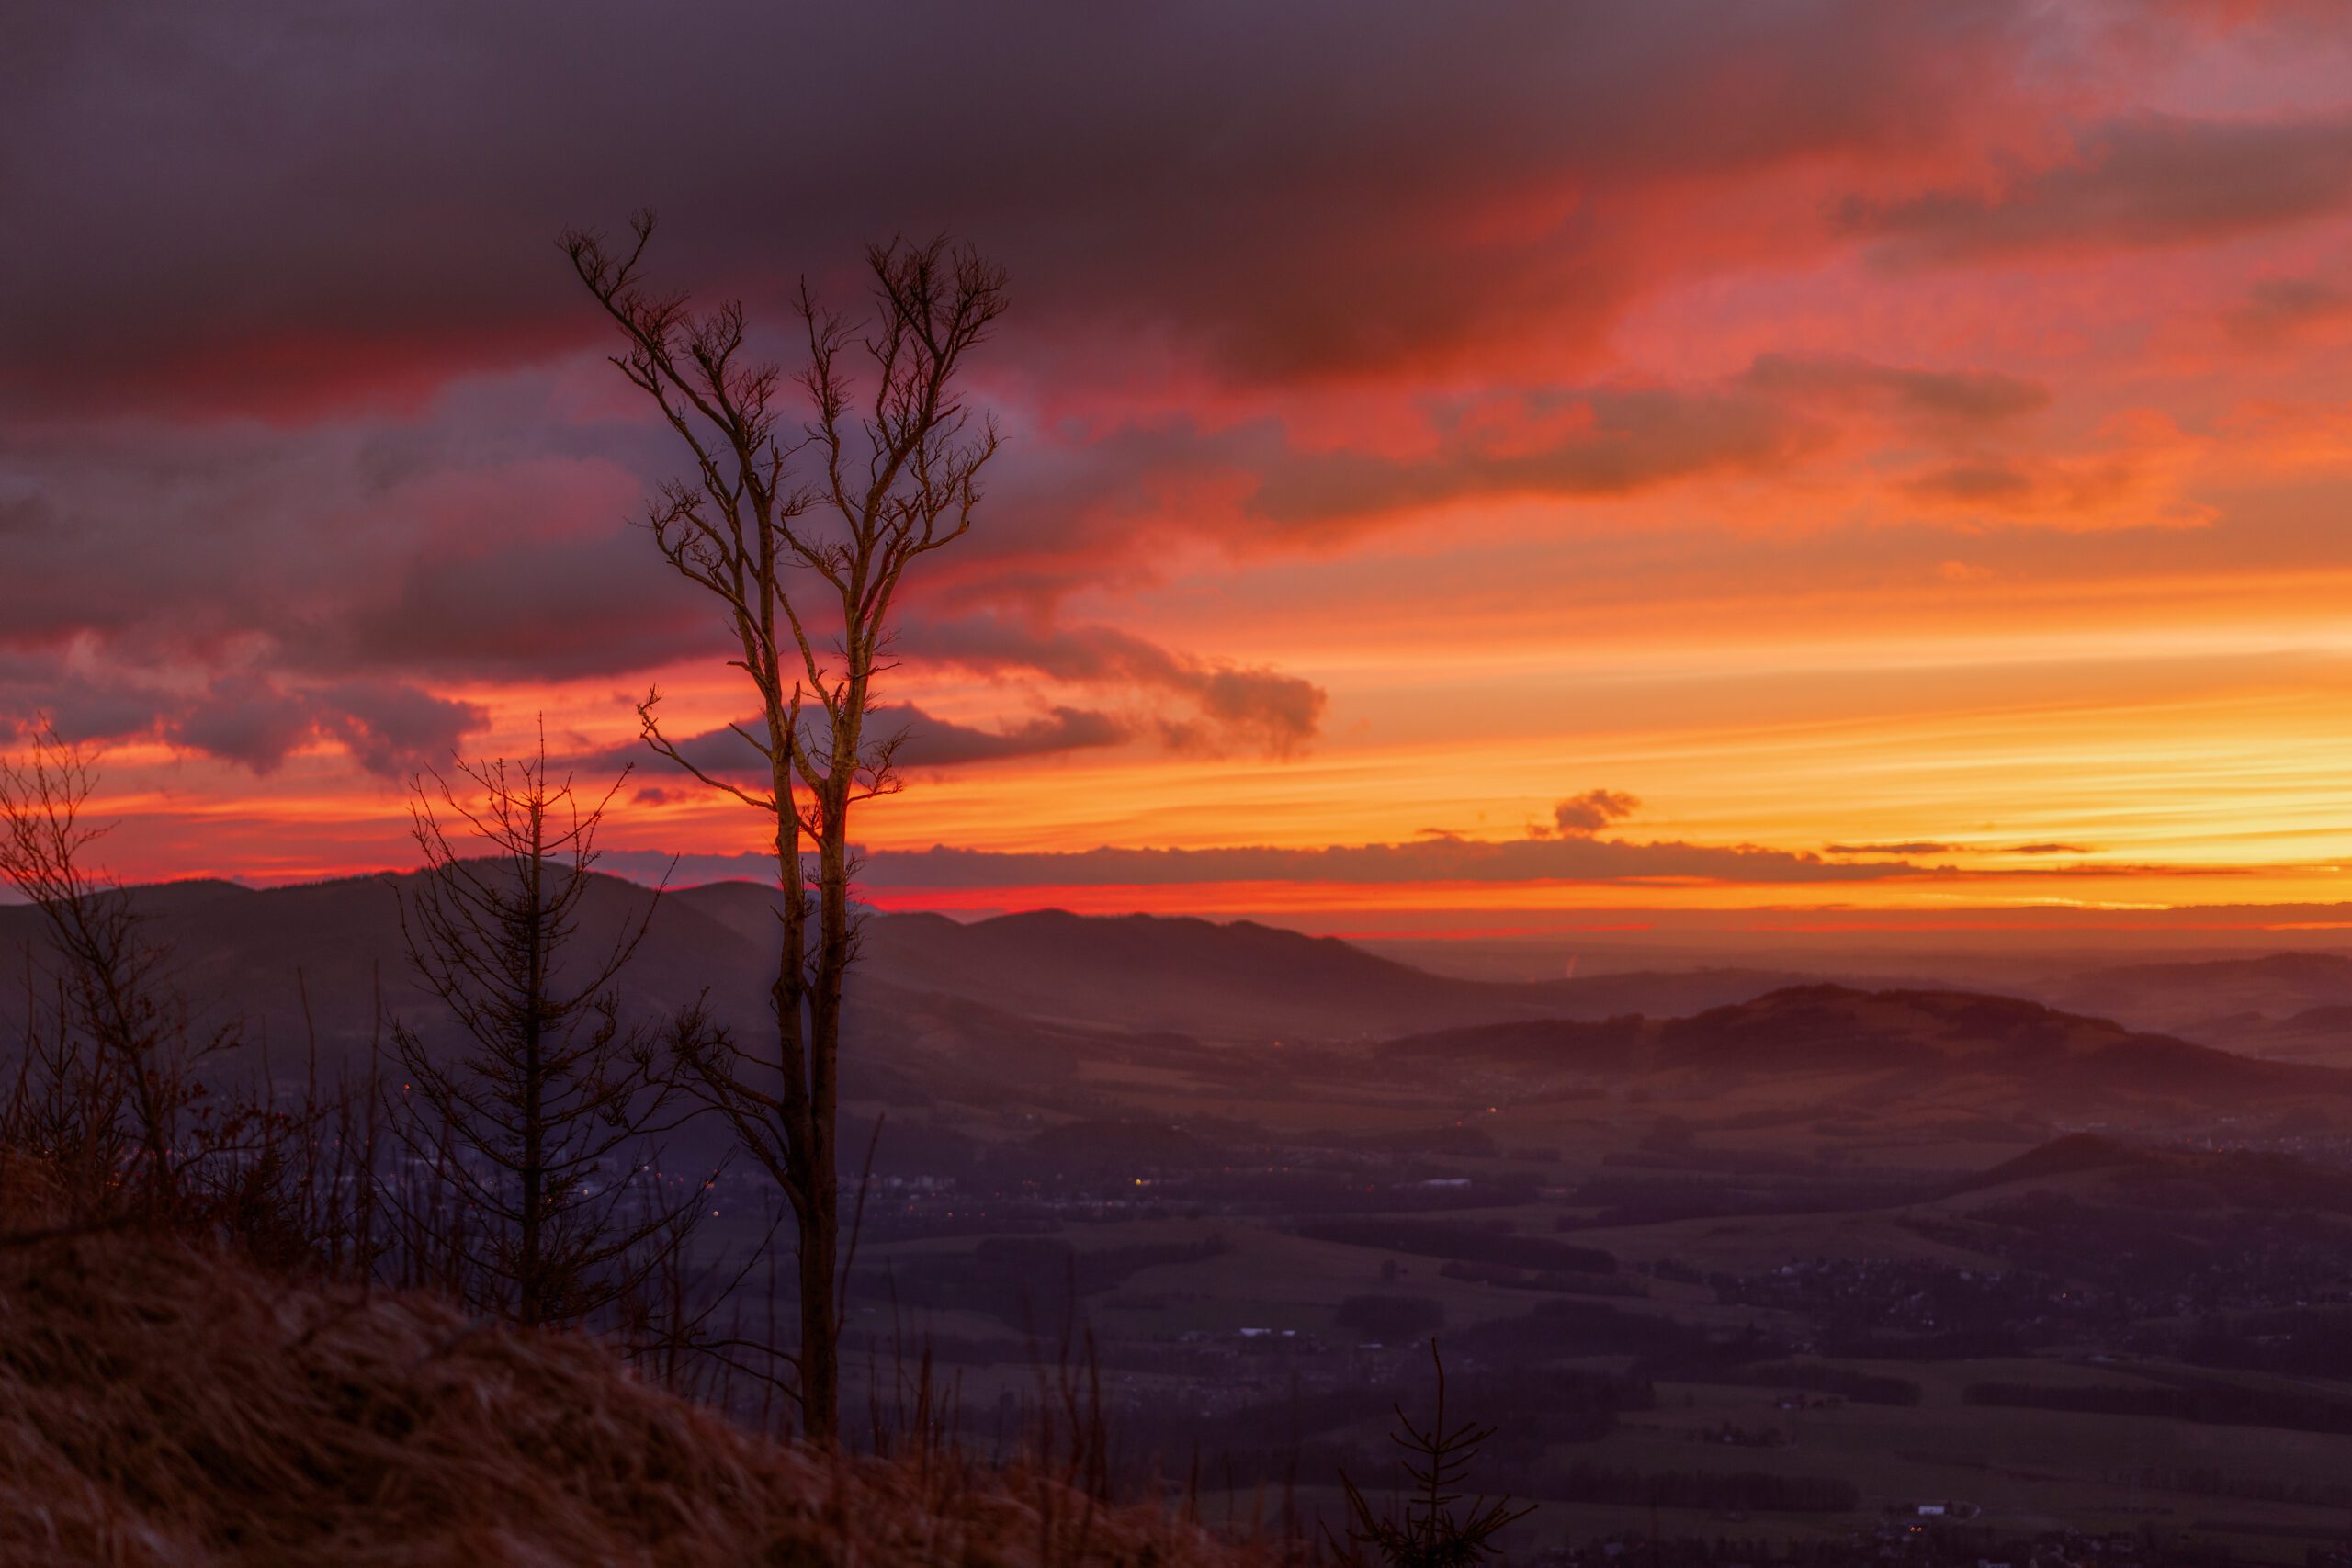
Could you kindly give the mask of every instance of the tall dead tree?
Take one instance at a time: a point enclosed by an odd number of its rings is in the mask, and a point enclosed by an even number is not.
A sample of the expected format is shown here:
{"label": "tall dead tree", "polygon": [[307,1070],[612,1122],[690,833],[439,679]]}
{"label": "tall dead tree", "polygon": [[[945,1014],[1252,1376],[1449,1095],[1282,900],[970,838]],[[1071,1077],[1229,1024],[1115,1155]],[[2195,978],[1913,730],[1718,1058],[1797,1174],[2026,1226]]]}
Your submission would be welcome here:
{"label": "tall dead tree", "polygon": [[740,772],[684,752],[658,722],[658,689],[639,708],[646,740],[671,761],[769,818],[782,897],[773,1050],[707,1032],[681,1065],[786,1197],[797,1223],[800,1331],[796,1364],[803,1433],[820,1445],[837,1438],[842,1296],[836,1132],[843,983],[855,952],[849,822],[855,805],[899,787],[891,760],[902,735],[868,733],[876,678],[888,669],[894,605],[909,567],[969,531],[980,495],[978,478],[999,446],[994,422],[968,412],[957,386],[960,368],[1006,308],[1005,276],[969,250],[939,241],[868,247],[873,316],[859,327],[821,307],[804,280],[796,303],[808,362],[797,379],[808,403],[803,422],[786,424],[783,370],[752,352],[740,301],[697,311],[684,295],[650,292],[641,271],[654,222],[640,213],[625,249],[576,231],[561,242],[580,278],[624,336],[615,364],[657,407],[692,456],[693,478],[662,486],[647,519],[661,555],[684,577],[716,598],[760,710],[735,729],[751,767]]}
{"label": "tall dead tree", "polygon": [[614,985],[644,938],[653,908],[620,915],[608,939],[588,944],[580,931],[604,809],[620,785],[586,800],[548,771],[543,742],[534,756],[460,765],[458,784],[434,773],[413,784],[412,828],[426,866],[402,891],[400,918],[413,967],[464,1035],[458,1050],[437,1050],[405,1020],[393,1026],[404,1082],[393,1127],[408,1155],[441,1179],[428,1194],[394,1186],[413,1259],[475,1305],[530,1325],[580,1322],[626,1295],[699,1206],[700,1181],[682,1195],[664,1188],[650,1143],[663,1098],[652,1032],[625,1025]]}

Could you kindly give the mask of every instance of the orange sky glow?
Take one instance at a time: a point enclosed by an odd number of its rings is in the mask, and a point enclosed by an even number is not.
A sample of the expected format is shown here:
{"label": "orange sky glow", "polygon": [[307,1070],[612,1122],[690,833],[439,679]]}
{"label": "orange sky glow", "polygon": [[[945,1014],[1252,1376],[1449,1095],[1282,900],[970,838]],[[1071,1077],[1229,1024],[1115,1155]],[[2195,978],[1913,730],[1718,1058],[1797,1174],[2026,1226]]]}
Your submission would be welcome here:
{"label": "orange sky glow", "polygon": [[[675,236],[668,280],[769,310],[801,267],[831,283],[862,233],[950,226],[1012,268],[1015,308],[971,385],[1009,438],[978,533],[915,589],[888,700],[993,755],[922,763],[858,824],[883,908],[1202,911],[1364,933],[1686,930],[1768,918],[1781,929],[2038,930],[2046,920],[2326,933],[2352,898],[2352,22],[2308,5],[1855,7],[1760,6],[1736,37],[1677,6],[1620,28],[1601,10],[1453,31],[1426,12],[1344,63],[1366,93],[1312,74],[1319,35],[1279,28],[1230,79],[1172,37],[1159,76],[1107,101],[1083,37],[1016,46],[976,98],[938,107],[978,140],[970,164],[840,182],[777,174],[782,217],[745,218],[718,177],[670,183],[662,160],[607,155],[496,123],[418,133],[412,169],[311,85],[270,77],[256,114],[300,118],[352,184],[318,212],[287,152],[197,130],[186,159],[231,216],[300,211],[266,259],[195,232],[186,267],[226,279],[217,305],[85,257],[41,262],[141,299],[119,322],[62,282],[61,321],[0,337],[0,728],[44,716],[106,751],[107,856],[119,875],[283,882],[409,865],[402,780],[420,764],[548,745],[596,780],[630,757],[633,700],[657,683],[677,733],[712,730],[747,709],[700,605],[675,588],[631,517],[678,457],[618,378],[548,237],[651,202]],[[616,800],[606,840],[629,874],[752,875],[756,820],[645,755]],[[54,166],[0,174],[10,211],[56,211],[129,156],[96,124],[118,93],[67,30],[48,42],[63,85],[29,108]],[[449,57],[393,51],[364,68],[392,102],[448,92]],[[188,49],[221,52],[222,93],[254,86],[234,47],[188,17]],[[550,64],[566,82],[620,68],[618,35]],[[198,104],[146,107],[144,135],[207,123]],[[1562,807],[1598,789],[1638,801],[1582,824]],[[755,145],[737,175],[786,167]]]}

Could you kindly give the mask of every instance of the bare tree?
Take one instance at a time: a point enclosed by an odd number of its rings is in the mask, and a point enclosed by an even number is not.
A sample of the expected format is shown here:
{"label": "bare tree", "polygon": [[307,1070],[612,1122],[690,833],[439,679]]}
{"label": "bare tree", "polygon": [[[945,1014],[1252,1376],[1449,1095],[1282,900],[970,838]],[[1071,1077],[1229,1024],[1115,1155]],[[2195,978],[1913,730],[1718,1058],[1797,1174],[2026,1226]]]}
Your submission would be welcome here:
{"label": "bare tree", "polygon": [[970,415],[956,386],[960,368],[1007,306],[1003,272],[946,241],[868,246],[873,318],[859,329],[820,306],[804,279],[796,302],[808,360],[798,383],[808,400],[806,423],[787,426],[778,399],[785,373],[750,351],[740,301],[697,312],[685,296],[650,292],[641,271],[654,220],[639,214],[626,250],[578,231],[561,240],[577,275],[621,333],[626,347],[613,361],[657,406],[693,457],[693,478],[662,486],[647,519],[660,552],[677,572],[715,597],[760,705],[757,718],[733,728],[751,766],[739,772],[687,754],[660,727],[658,689],[638,709],[648,743],[706,784],[769,817],[782,898],[773,1051],[714,1032],[684,1055],[683,1068],[787,1198],[797,1229],[800,1333],[796,1365],[803,1432],[825,1445],[837,1438],[842,1292],[836,1131],[843,982],[855,953],[850,814],[859,803],[899,787],[892,761],[903,733],[869,733],[876,678],[888,670],[894,606],[908,568],[968,532],[999,437],[992,420]]}
{"label": "bare tree", "polygon": [[[222,1042],[191,1043],[186,1010],[163,979],[166,952],[147,934],[128,893],[88,867],[87,848],[107,830],[84,815],[97,781],[95,757],[43,723],[19,759],[0,759],[0,877],[38,909],[58,962],[44,982],[28,974],[27,1036],[10,1106],[11,1139],[53,1163],[77,1197],[115,1190],[159,1212],[175,1206],[182,1175],[178,1134],[183,1116],[201,1093],[191,1075],[193,1061]],[[32,1002],[44,991],[55,998],[44,1024]]]}
{"label": "bare tree", "polygon": [[579,1322],[623,1296],[700,1208],[701,1179],[682,1195],[664,1190],[651,1140],[665,1096],[653,1032],[625,1025],[614,984],[645,937],[653,906],[623,919],[609,942],[581,953],[580,927],[604,811],[619,784],[591,802],[548,771],[543,740],[534,756],[459,765],[460,785],[436,772],[413,780],[412,830],[427,863],[401,901],[402,930],[413,966],[470,1041],[460,1055],[437,1054],[407,1021],[394,1022],[394,1042],[406,1080],[394,1128],[408,1155],[441,1178],[436,1189],[395,1186],[413,1258],[441,1258],[436,1273],[474,1304],[531,1325]]}

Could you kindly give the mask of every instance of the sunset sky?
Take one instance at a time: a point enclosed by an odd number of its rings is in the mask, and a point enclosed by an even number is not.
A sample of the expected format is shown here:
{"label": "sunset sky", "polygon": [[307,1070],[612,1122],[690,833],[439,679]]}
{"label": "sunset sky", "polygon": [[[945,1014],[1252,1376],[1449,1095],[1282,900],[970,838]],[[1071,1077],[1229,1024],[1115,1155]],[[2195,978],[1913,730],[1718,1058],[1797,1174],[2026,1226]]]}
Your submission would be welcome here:
{"label": "sunset sky", "polygon": [[1928,927],[2205,909],[2184,923],[2326,929],[2352,890],[2352,19],[2336,3],[1417,5],[935,6],[299,4],[12,7],[0,69],[0,744],[40,714],[107,750],[107,861],[126,878],[219,874],[266,884],[409,864],[402,781],[418,765],[548,744],[595,778],[639,756],[608,831],[614,870],[756,875],[757,820],[633,747],[632,702],[657,682],[679,729],[709,729],[749,710],[710,606],[670,577],[635,517],[681,455],[606,361],[606,330],[553,241],[656,208],[655,277],[775,325],[800,274],[850,305],[865,239],[950,231],[1010,268],[1014,306],[971,381],[1009,438],[978,525],[912,591],[893,686],[922,765],[863,818],[870,897],[888,907],[1253,912],[1325,931],[1552,931],[1674,911],[1883,912]]}

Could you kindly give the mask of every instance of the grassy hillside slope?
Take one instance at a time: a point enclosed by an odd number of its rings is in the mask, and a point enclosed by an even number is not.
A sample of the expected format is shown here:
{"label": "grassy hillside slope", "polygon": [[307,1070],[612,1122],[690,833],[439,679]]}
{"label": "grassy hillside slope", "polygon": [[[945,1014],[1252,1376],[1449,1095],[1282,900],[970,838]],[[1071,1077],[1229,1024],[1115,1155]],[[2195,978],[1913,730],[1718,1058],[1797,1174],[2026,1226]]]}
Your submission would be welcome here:
{"label": "grassy hillside slope", "polygon": [[513,1333],[474,1322],[430,1297],[295,1283],[185,1242],[114,1234],[29,1240],[19,1214],[0,1242],[0,1563],[153,1565],[330,1563],[360,1565],[866,1564],[1238,1565],[1256,1559],[1155,1509],[1101,1507],[1043,1472],[980,1472],[939,1458],[924,1464],[827,1460],[758,1438],[633,1377],[600,1344],[581,1336]]}

